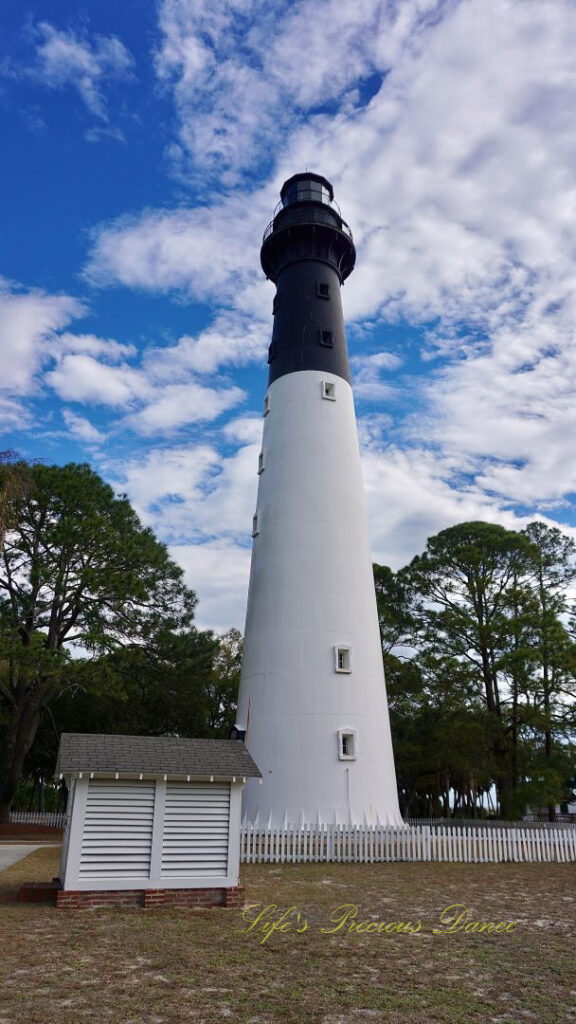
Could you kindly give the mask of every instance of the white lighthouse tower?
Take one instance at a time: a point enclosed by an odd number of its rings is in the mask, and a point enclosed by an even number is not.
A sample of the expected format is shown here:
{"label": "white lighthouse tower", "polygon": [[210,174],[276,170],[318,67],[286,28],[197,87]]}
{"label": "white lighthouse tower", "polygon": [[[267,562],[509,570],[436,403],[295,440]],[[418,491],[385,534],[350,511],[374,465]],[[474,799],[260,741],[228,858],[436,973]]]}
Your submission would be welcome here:
{"label": "white lighthouse tower", "polygon": [[273,335],[269,351],[269,384],[264,403],[264,430],[258,468],[259,478],[237,727],[262,774],[262,783],[248,779],[244,796],[244,818],[262,826],[317,824],[402,824],[399,811],[355,417],[340,292],[341,285],[354,268],[355,252],[352,236],[335,203],[331,184],[323,177],[308,172],[291,177],[281,189],[281,201],[263,239],[261,260],[264,273],[276,286]]}

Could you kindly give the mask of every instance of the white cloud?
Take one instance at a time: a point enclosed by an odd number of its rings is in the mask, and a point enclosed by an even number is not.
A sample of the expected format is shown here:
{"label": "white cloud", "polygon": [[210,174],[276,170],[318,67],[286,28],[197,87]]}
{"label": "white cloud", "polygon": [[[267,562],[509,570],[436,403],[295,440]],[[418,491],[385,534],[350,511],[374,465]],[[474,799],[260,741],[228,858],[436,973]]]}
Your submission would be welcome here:
{"label": "white cloud", "polygon": [[0,389],[15,395],[29,395],[38,387],[34,376],[52,355],[57,342],[57,332],[74,320],[85,315],[86,309],[78,300],[68,295],[50,295],[39,289],[26,291],[13,284],[0,280],[0,357],[2,368],[0,379]]}
{"label": "white cloud", "polygon": [[[462,522],[480,520],[497,523],[509,529],[520,529],[537,517],[533,514],[518,513],[499,495],[487,493],[480,482],[463,478],[464,460],[421,448],[400,449],[392,444],[384,447],[380,444],[364,450],[362,459],[373,560],[389,565],[396,570],[409,563],[414,556],[424,550],[427,539],[443,529]],[[555,526],[557,522],[539,514],[539,519]],[[576,530],[563,526],[564,531],[576,537]]]}
{"label": "white cloud", "polygon": [[[271,323],[225,312],[218,316],[213,323],[195,337],[183,335],[174,346],[160,348],[149,348],[144,355],[144,362],[150,373],[160,380],[181,380],[183,375],[192,371],[201,374],[212,374],[222,365],[241,366],[257,360],[264,363],[268,346]],[[270,296],[266,295],[267,305]]]}
{"label": "white cloud", "polygon": [[104,471],[113,478],[118,489],[128,494],[142,519],[173,543],[184,543],[193,539],[202,543],[215,540],[231,539],[243,546],[249,544],[252,518],[256,498],[258,445],[251,443],[225,454],[215,445],[201,444],[197,445],[156,448],[127,460],[103,464]]}
{"label": "white cloud", "polygon": [[[0,437],[6,430],[15,430],[28,429],[32,424],[33,420],[30,412],[23,403],[15,399],[0,395]],[[2,444],[3,448],[10,447],[10,443],[6,441],[6,444]]]}
{"label": "white cloud", "polygon": [[[424,39],[416,53],[405,52],[368,106],[352,118],[346,112],[313,120],[294,137],[282,163],[284,167],[312,165],[336,169],[337,196],[359,242],[359,270],[351,278],[345,294],[347,315],[353,318],[382,309],[387,319],[404,316],[426,322],[440,316],[447,325],[468,321],[490,329],[521,315],[535,288],[548,288],[549,276],[566,273],[571,244],[565,227],[574,220],[574,164],[576,141],[565,118],[576,102],[576,82],[571,70],[571,56],[576,40],[576,10],[562,2],[510,5],[501,0],[479,0],[454,6]],[[557,116],[546,120],[544,109]]]}
{"label": "white cloud", "polygon": [[[27,388],[47,349],[61,358],[47,379],[67,401],[104,403],[117,412],[114,429],[156,438],[233,408],[243,395],[227,381],[210,380],[220,366],[237,367],[263,357],[269,339],[272,286],[264,282],[258,263],[259,242],[283,179],[308,166],[330,177],[357,244],[358,264],[343,293],[346,318],[370,328],[368,352],[354,360],[357,397],[381,405],[360,427],[375,557],[399,567],[422,549],[429,534],[463,519],[484,518],[512,526],[525,522],[513,509],[531,503],[548,510],[576,489],[574,392],[576,383],[574,239],[576,235],[576,75],[576,7],[567,0],[361,0],[352,6],[333,0],[264,3],[260,0],[164,0],[160,7],[162,42],[157,55],[157,71],[176,101],[178,137],[170,152],[193,184],[202,183],[202,207],[151,210],[97,228],[87,274],[91,283],[171,293],[211,305],[215,317],[210,327],[167,346],[156,343],[137,358],[132,347],[89,335],[64,334],[57,344],[36,343],[67,325],[25,330],[15,358]],[[227,554],[238,580],[246,570],[261,421],[250,414],[236,417],[189,449],[156,446],[113,470],[146,519],[190,560],[190,584],[206,589],[215,615],[223,594]],[[402,365],[398,351],[372,351],[402,333],[377,333],[386,324],[408,325],[423,340],[420,364],[412,346]],[[104,131],[104,72],[83,97]],[[274,178],[251,190],[245,184],[248,171],[270,178]],[[66,83],[77,87],[78,66],[69,58]],[[387,415],[393,399],[396,423]],[[94,56],[98,47],[80,40]]]}
{"label": "white cloud", "polygon": [[[428,325],[426,357],[442,355],[441,371],[422,364],[421,379],[398,380],[412,404],[407,423],[395,437],[419,447],[432,444],[474,482],[472,509],[478,515],[504,502],[537,503],[541,509],[575,490],[573,393],[576,373],[574,237],[576,230],[576,137],[569,115],[576,105],[572,55],[576,41],[576,9],[562,0],[512,5],[500,0],[455,4],[419,41],[418,47],[404,51],[370,104],[352,118],[347,110],[313,119],[293,136],[282,163],[285,171],[304,165],[336,169],[337,197],[355,232],[359,263],[343,294],[346,316],[393,322]],[[447,480],[462,519],[472,500],[460,479]],[[378,392],[361,368],[358,395],[386,400],[386,391]],[[399,535],[408,535],[410,527],[398,524]],[[458,495],[467,495],[461,511]]]}
{"label": "white cloud", "polygon": [[[184,0],[166,0],[161,8],[162,43],[157,68],[175,94],[180,120],[180,145],[201,173],[236,183],[274,140],[282,156],[272,184],[246,194],[238,190],[198,210],[148,212],[131,221],[109,225],[97,234],[89,271],[94,281],[165,291],[176,289],[229,310],[196,339],[182,338],[158,364],[164,380],[175,384],[183,371],[209,373],[219,366],[259,357],[267,341],[269,296],[257,265],[258,241],[282,179],[307,166],[326,173],[355,235],[359,260],[343,294],[346,318],[361,323],[369,317],[373,338],[381,324],[408,322],[425,332],[422,360],[442,359],[437,373],[433,361],[410,367],[410,379],[395,373],[393,393],[384,374],[393,368],[366,357],[355,365],[357,397],[387,404],[409,387],[409,417],[396,436],[419,447],[433,444],[467,471],[490,505],[492,493],[510,501],[558,501],[575,486],[571,451],[574,366],[576,191],[575,77],[576,7],[565,0],[512,4],[505,0],[387,3],[370,0],[351,6],[333,2],[265,5],[252,2],[199,4]],[[382,77],[373,79],[371,100],[362,99],[363,81],[371,72]]]}
{"label": "white cloud", "polygon": [[163,36],[157,57],[157,70],[161,79],[173,88],[179,126],[178,145],[172,148],[172,156],[190,173],[215,175],[225,185],[237,182],[243,173],[268,157],[283,137],[308,111],[327,101],[341,100],[345,107],[354,109],[354,91],[361,80],[373,72],[387,70],[408,38],[415,39],[431,16],[449,4],[444,0],[405,0],[399,5],[382,0],[360,0],[352,5],[333,0],[302,0],[297,4],[258,0],[230,3],[225,0],[164,0],[160,8],[160,26]]}
{"label": "white cloud", "polygon": [[[64,401],[107,406],[125,413],[120,420],[116,419],[113,429],[128,429],[143,436],[172,435],[185,425],[217,419],[223,412],[244,401],[245,393],[235,385],[218,388],[204,386],[192,378],[190,373],[180,372],[180,383],[166,383],[158,379],[158,362],[150,359],[145,366],[131,366],[124,362],[111,366],[107,359],[114,363],[133,350],[108,339],[98,339],[91,336],[78,336],[78,346],[74,335],[65,335],[63,348],[66,353],[61,356],[55,368],[45,375],[46,382]],[[170,358],[170,349],[166,349],[166,363]]]}
{"label": "white cloud", "polygon": [[209,628],[223,633],[233,626],[243,632],[245,623],[245,610],[251,553],[249,549],[225,540],[214,542],[172,546],[169,553],[184,569],[187,583],[195,590],[199,598],[196,616],[196,625],[200,628]]}
{"label": "white cloud", "polygon": [[107,338],[100,338],[94,335],[66,333],[60,335],[58,345],[58,353],[69,353],[78,354],[83,353],[95,357],[100,357],[105,363],[115,363],[121,360],[135,356],[137,352],[136,346],[129,344],[122,344],[113,339]]}
{"label": "white cloud", "polygon": [[[571,61],[576,35],[576,14],[563,0],[511,6],[504,0],[472,0],[466,4],[422,2],[397,6],[372,0],[352,6],[326,2],[320,11],[310,3],[260,10],[259,5],[191,5],[188,0],[166,0],[161,10],[168,70],[177,66],[198,103],[208,102],[194,74],[201,68],[226,102],[226,122],[233,120],[236,94],[220,82],[219,47],[241,65],[252,62],[263,80],[282,52],[280,79],[291,89],[304,89],[310,103],[340,96],[334,68],[355,86],[372,67],[388,72],[370,103],[352,108],[342,102],[334,114],[314,114],[290,135],[280,119],[277,128],[284,153],[272,186],[247,194],[236,193],[201,209],[145,213],[137,220],[111,225],[98,233],[89,272],[98,284],[118,282],[158,290],[178,289],[238,307],[247,284],[254,288],[260,277],[257,261],[258,240],[282,179],[301,167],[315,167],[333,178],[344,213],[354,229],[359,251],[358,269],[346,286],[346,316],[355,320],[381,312],[388,320],[406,316],[426,322],[440,317],[446,326],[467,321],[490,328],[521,313],[533,290],[533,275],[548,273],[568,258],[574,212],[574,145],[568,113],[576,101]],[[237,46],[238,25],[257,10],[264,20]],[[239,159],[257,157],[258,144],[243,131]],[[270,37],[262,67],[252,58],[260,33]],[[301,61],[300,54],[318,49],[322,59]],[[326,32],[334,33],[336,48],[326,46]],[[279,21],[271,35],[266,18]],[[264,293],[254,293],[254,312]]]}
{"label": "white cloud", "polygon": [[84,133],[84,138],[87,142],[96,143],[104,139],[112,139],[121,142],[125,141],[124,132],[118,127],[107,125],[97,125],[87,129]]}
{"label": "white cloud", "polygon": [[261,272],[258,263],[258,239],[269,216],[273,197],[257,194],[251,197],[235,196],[217,202],[212,206],[166,211],[146,211],[137,218],[127,218],[99,228],[94,232],[94,246],[85,273],[91,283],[102,286],[119,282],[134,289],[147,289],[160,292],[181,291],[200,300],[216,299],[222,307],[233,303],[236,309],[254,312],[255,302],[247,301],[246,290],[257,288],[259,303],[265,294]]}
{"label": "white cloud", "polygon": [[174,384],[158,389],[158,397],[153,398],[144,408],[127,417],[126,423],[136,432],[145,436],[152,436],[160,433],[169,434],[188,424],[214,420],[223,412],[241,402],[245,396],[243,391],[237,387],[230,387],[222,389],[207,388],[193,381],[183,384]]}
{"label": "white cloud", "polygon": [[144,356],[144,364],[148,372],[159,380],[177,382],[188,373],[210,374],[223,365],[241,366],[265,358],[271,327],[272,286],[264,280],[258,264],[258,240],[270,211],[272,197],[262,193],[252,198],[234,197],[212,206],[195,209],[147,213],[99,228],[94,234],[94,246],[84,274],[90,282],[100,287],[117,283],[133,288],[162,292],[181,292],[189,299],[216,304],[217,310],[213,322],[196,336],[182,336],[176,345],[148,348]]}
{"label": "white cloud", "polygon": [[[191,503],[202,500],[204,489],[219,471],[219,455],[215,448],[206,444],[188,447],[155,448],[141,456],[136,456],[120,464],[106,464],[106,470],[129,495],[141,517],[149,522],[151,516],[164,518],[164,506],[179,502]],[[190,526],[193,530],[193,519]]]}
{"label": "white cloud", "polygon": [[205,444],[157,448],[123,462],[104,462],[102,468],[117,490],[127,494],[142,520],[170,543],[172,557],[186,569],[188,582],[198,593],[200,603],[197,617],[199,625],[224,631],[232,625],[243,630],[250,558],[250,535],[257,488],[257,458],[260,439],[248,420],[235,420],[225,431],[227,449],[234,435],[240,441],[241,447],[225,453],[216,445]]}
{"label": "white cloud", "polygon": [[[23,125],[30,133],[38,137],[45,135],[48,129],[48,125],[42,116],[38,107],[34,106],[25,107],[20,110],[20,117]],[[0,75],[2,73],[0,68]]]}
{"label": "white cloud", "polygon": [[237,442],[249,445],[260,445],[262,438],[263,431],[262,416],[246,416],[229,421],[222,429],[222,434],[225,439],[230,442]]}
{"label": "white cloud", "polygon": [[102,444],[106,438],[106,434],[99,430],[87,419],[78,415],[71,410],[65,408],[62,412],[62,415],[69,433],[75,439],[90,446]]}
{"label": "white cloud", "polygon": [[140,372],[124,364],[117,366],[109,366],[89,355],[79,354],[67,354],[62,357],[57,367],[46,375],[46,381],[64,401],[102,404],[121,408],[131,405],[135,398],[144,398],[152,393],[151,387]]}
{"label": "white cloud", "polygon": [[430,412],[422,424],[413,423],[413,434],[421,437],[424,432],[454,458],[473,460],[477,485],[510,501],[539,505],[552,501],[561,502],[564,495],[576,490],[576,464],[573,456],[576,419],[574,396],[576,389],[576,339],[567,335],[557,323],[550,331],[540,331],[537,325],[521,339],[507,331],[496,334],[490,350],[449,366],[426,390]]}
{"label": "white cloud", "polygon": [[366,401],[387,403],[396,397],[396,387],[382,378],[382,374],[387,371],[392,372],[402,366],[402,359],[393,353],[383,351],[369,355],[352,357],[351,364],[354,372],[353,377],[354,392],[357,398]]}
{"label": "white cloud", "polygon": [[51,88],[56,89],[70,86],[77,91],[89,112],[101,121],[108,122],[108,111],[104,93],[104,85],[109,81],[126,80],[132,76],[133,58],[118,37],[97,35],[92,38],[56,28],[44,20],[35,27],[36,47],[36,66],[30,69],[29,74]]}
{"label": "white cloud", "polygon": [[286,118],[278,109],[277,88],[260,73],[261,57],[254,54],[252,40],[256,28],[252,19],[252,31],[246,32],[246,18],[257,12],[266,17],[265,10],[250,0],[246,3],[230,3],[220,0],[211,3],[186,0],[166,0],[160,6],[160,23],[163,39],[157,58],[157,70],[160,78],[173,87],[179,125],[179,142],[171,151],[175,162],[181,162],[183,170],[190,168],[190,154],[193,166],[211,172],[218,166],[220,181],[225,184],[236,178],[238,167],[253,164],[255,139],[262,142],[275,136],[278,127],[275,116],[277,112],[285,124]]}
{"label": "white cloud", "polygon": [[[117,490],[127,493],[141,518],[170,543],[172,556],[186,569],[188,582],[199,595],[198,624],[223,630],[233,625],[243,629],[248,583],[251,517],[255,506],[257,454],[260,445],[261,421],[248,418],[232,421],[222,432],[228,443],[237,438],[242,447],[225,455],[217,444],[155,449],[122,463],[109,463],[103,467]],[[458,522],[481,519],[518,530],[535,517],[517,514],[496,495],[489,496],[474,481],[462,481],[462,460],[418,448],[404,450],[382,442],[374,427],[374,417],[359,422],[360,434],[366,438],[362,457],[373,560],[399,568],[424,549],[428,536]]]}

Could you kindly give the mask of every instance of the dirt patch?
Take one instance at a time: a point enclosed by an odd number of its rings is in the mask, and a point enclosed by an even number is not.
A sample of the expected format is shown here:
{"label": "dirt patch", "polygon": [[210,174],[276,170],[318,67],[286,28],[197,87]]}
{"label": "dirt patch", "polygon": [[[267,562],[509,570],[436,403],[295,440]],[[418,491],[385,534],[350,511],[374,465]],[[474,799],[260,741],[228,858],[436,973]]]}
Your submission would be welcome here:
{"label": "dirt patch", "polygon": [[62,841],[63,829],[47,826],[31,824],[9,823],[5,824],[0,824],[0,842],[50,842],[52,841],[60,843]]}
{"label": "dirt patch", "polygon": [[[42,906],[6,904],[0,908],[1,1024],[76,1024],[84,1018],[96,1024],[215,1024],[229,1018],[241,1024],[353,1024],[365,1021],[380,1024],[468,1024],[576,1021],[576,980],[573,962],[576,933],[576,898],[573,894],[574,866],[557,864],[499,865],[424,864],[243,866],[242,875],[249,911],[129,910],[57,911]],[[23,880],[46,881],[57,872],[58,856],[55,850],[41,850],[0,874],[0,895],[14,892]],[[465,931],[465,923],[515,924],[509,931]],[[469,916],[449,932],[447,922],[462,912],[445,910],[455,904],[467,908]],[[282,925],[264,930],[286,914]]]}

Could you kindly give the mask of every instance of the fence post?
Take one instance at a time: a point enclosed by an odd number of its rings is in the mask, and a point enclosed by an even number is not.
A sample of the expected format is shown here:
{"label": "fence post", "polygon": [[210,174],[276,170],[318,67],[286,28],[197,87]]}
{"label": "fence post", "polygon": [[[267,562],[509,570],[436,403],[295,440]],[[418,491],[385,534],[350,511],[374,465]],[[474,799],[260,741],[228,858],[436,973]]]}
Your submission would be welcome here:
{"label": "fence post", "polygon": [[430,838],[431,830],[429,826],[423,826],[422,830],[424,841],[424,858],[427,862],[431,860],[430,851]]}

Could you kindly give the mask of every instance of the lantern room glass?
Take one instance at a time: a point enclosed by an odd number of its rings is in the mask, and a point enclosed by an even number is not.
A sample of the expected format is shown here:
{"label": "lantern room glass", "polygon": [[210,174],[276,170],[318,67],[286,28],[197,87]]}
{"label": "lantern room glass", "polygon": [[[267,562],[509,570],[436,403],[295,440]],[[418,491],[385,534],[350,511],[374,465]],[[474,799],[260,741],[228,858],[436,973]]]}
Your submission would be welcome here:
{"label": "lantern room glass", "polygon": [[313,179],[304,179],[292,183],[282,197],[282,204],[284,207],[299,202],[313,202],[325,204],[331,206],[332,202],[328,188],[320,182]]}

